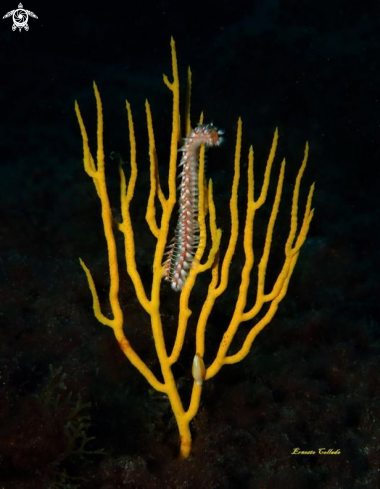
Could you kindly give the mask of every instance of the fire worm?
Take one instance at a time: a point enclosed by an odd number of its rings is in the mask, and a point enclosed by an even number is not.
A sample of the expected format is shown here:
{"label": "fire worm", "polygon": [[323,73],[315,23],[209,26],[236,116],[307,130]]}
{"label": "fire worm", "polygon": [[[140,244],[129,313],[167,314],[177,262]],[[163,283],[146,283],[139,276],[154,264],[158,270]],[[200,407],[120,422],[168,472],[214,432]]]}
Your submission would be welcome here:
{"label": "fire worm", "polygon": [[168,249],[165,264],[165,280],[170,281],[173,291],[181,291],[185,283],[199,244],[198,199],[199,188],[198,187],[198,160],[200,148],[203,144],[207,147],[219,146],[223,141],[222,135],[225,132],[217,129],[213,124],[198,125],[190,133],[188,137],[184,139],[184,145],[178,150],[183,153],[178,167],[183,167],[182,172],[177,176],[181,178],[181,183],[179,187],[180,193],[178,202],[179,206],[179,212],[178,219],[173,240]]}

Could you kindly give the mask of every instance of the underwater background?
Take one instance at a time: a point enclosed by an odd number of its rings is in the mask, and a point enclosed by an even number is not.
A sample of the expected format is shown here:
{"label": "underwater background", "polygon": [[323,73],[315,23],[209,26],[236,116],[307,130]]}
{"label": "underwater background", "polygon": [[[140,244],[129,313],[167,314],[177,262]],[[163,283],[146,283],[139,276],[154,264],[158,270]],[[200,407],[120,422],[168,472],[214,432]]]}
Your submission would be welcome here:
{"label": "underwater background", "polygon": [[[380,3],[375,0],[320,2],[290,0],[181,2],[109,2],[97,8],[91,3],[66,7],[27,0],[23,5],[39,18],[28,17],[29,30],[12,30],[12,16],[0,21],[0,489],[101,488],[307,488],[380,487],[380,250]],[[111,199],[118,217],[118,182],[116,154],[128,165],[129,148],[125,99],[131,102],[138,144],[139,184],[135,197],[137,258],[143,276],[149,281],[152,252],[144,217],[149,173],[144,102],[147,97],[152,107],[160,165],[165,175],[171,126],[171,95],[162,82],[162,74],[171,75],[170,36],[176,41],[183,95],[188,64],[193,71],[192,124],[204,109],[206,118],[225,130],[225,144],[208,158],[207,173],[214,183],[218,222],[228,238],[229,217],[228,207],[237,119],[243,117],[243,170],[249,145],[254,144],[256,177],[260,181],[275,128],[279,128],[280,144],[274,167],[273,187],[283,156],[287,162],[281,218],[271,254],[281,260],[293,182],[308,140],[311,150],[300,199],[305,199],[309,184],[316,181],[315,215],[286,296],[274,319],[257,338],[248,357],[205,383],[201,408],[192,425],[194,443],[190,460],[177,461],[178,434],[167,399],[153,391],[122,354],[111,330],[99,324],[93,316],[91,296],[78,259],[80,255],[92,270],[103,305],[108,306],[108,265],[99,204],[93,185],[83,169],[81,138],[73,104],[78,100],[95,153],[96,114],[92,83],[95,79],[102,97],[105,123],[104,139]],[[121,292],[131,342],[154,370],[160,371],[153,349],[150,328],[124,271]],[[175,325],[175,292],[164,286],[162,307],[169,337]],[[226,325],[233,300],[227,295],[215,313],[213,327]],[[185,398],[191,386],[189,360],[178,366],[179,384]],[[2,17],[18,3],[2,2]],[[235,269],[237,287],[241,269],[239,262]]]}

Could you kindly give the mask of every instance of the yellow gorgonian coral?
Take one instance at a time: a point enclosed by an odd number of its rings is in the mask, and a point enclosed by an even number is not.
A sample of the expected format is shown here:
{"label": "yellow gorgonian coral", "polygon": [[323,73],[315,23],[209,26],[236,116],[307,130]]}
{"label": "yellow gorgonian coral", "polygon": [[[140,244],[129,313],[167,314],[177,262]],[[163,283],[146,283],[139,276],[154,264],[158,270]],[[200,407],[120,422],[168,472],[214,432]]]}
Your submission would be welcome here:
{"label": "yellow gorgonian coral", "polygon": [[[206,367],[203,361],[207,347],[205,340],[206,326],[216,301],[227,289],[232,261],[238,240],[239,228],[238,197],[241,163],[242,121],[238,119],[233,167],[234,171],[230,201],[231,222],[226,250],[221,257],[220,246],[222,231],[218,227],[211,179],[205,180],[205,141],[201,141],[196,179],[193,173],[184,185],[185,189],[195,192],[197,207],[191,209],[192,224],[182,223],[188,233],[193,229],[195,238],[190,242],[192,249],[178,249],[184,260],[189,252],[185,275],[173,298],[179,302],[176,334],[173,347],[169,350],[165,341],[164,328],[160,311],[160,297],[164,275],[182,274],[182,269],[163,264],[168,241],[170,220],[177,201],[176,182],[178,148],[181,141],[180,119],[180,89],[175,42],[171,39],[172,81],[164,75],[164,83],[173,95],[172,124],[167,194],[161,188],[151,110],[148,101],[145,106],[149,141],[150,175],[150,191],[147,197],[146,221],[156,242],[155,251],[152,257],[152,281],[148,284],[143,282],[135,260],[135,240],[130,209],[135,190],[138,169],[136,157],[136,143],[131,106],[126,102],[129,130],[130,154],[130,175],[128,179],[120,166],[121,221],[116,231],[107,189],[103,141],[103,116],[101,98],[95,82],[94,88],[97,110],[97,146],[96,159],[91,153],[85,126],[77,102],[75,108],[83,141],[85,171],[92,178],[101,206],[101,212],[108,253],[110,283],[109,298],[112,314],[109,318],[102,312],[92,273],[81,259],[92,296],[94,313],[98,321],[112,329],[123,353],[154,389],[167,395],[177,422],[180,436],[180,457],[188,458],[191,448],[190,423],[198,411],[204,382],[216,375],[223,366],[241,361],[248,354],[256,336],[272,319],[280,302],[284,297],[301,248],[305,241],[313,215],[311,207],[314,184],[310,188],[304,209],[302,221],[298,221],[300,188],[308,157],[308,144],[294,185],[290,215],[290,227],[284,247],[284,261],[273,286],[267,291],[266,276],[275,223],[279,208],[285,173],[285,160],[282,162],[266,232],[262,253],[258,263],[255,284],[251,286],[254,257],[253,249],[254,231],[253,227],[257,213],[267,200],[272,167],[277,147],[278,135],[276,130],[268,157],[262,186],[257,196],[254,191],[253,149],[249,149],[247,171],[247,207],[242,230],[245,259],[235,306],[229,322],[225,327],[223,337],[212,362]],[[120,232],[124,235],[124,247],[127,272],[132,282],[137,299],[150,318],[153,339],[163,378],[158,378],[134,349],[124,331],[124,326],[128,324],[128,317],[124,317],[119,294],[119,266],[114,232]],[[194,379],[189,405],[184,407],[178,391],[172,368],[181,355],[191,313],[189,302],[197,277],[210,270],[210,282],[196,324],[196,331],[193,348],[194,359],[192,372]],[[192,137],[189,111],[192,73],[188,70],[187,101],[184,117],[185,134],[189,135],[184,146]],[[250,326],[243,342],[235,353],[229,353],[238,328],[245,321]],[[256,297],[252,306],[247,306],[247,301],[254,293]]]}

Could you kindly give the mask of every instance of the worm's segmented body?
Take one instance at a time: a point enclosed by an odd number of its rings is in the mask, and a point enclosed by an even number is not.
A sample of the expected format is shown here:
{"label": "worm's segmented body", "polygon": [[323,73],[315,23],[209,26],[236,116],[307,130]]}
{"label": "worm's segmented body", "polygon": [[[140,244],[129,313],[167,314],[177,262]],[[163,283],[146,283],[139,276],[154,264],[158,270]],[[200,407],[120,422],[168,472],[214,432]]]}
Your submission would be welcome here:
{"label": "worm's segmented body", "polygon": [[200,147],[204,144],[207,147],[219,146],[223,140],[222,135],[224,132],[218,129],[212,124],[201,125],[196,127],[185,140],[184,146],[180,149],[182,156],[179,165],[183,169],[180,174],[181,180],[179,202],[179,212],[178,221],[176,227],[174,240],[169,247],[167,260],[165,262],[165,279],[170,282],[173,290],[178,291],[182,290],[193,261],[194,256],[197,250],[199,242],[198,201],[198,160]]}

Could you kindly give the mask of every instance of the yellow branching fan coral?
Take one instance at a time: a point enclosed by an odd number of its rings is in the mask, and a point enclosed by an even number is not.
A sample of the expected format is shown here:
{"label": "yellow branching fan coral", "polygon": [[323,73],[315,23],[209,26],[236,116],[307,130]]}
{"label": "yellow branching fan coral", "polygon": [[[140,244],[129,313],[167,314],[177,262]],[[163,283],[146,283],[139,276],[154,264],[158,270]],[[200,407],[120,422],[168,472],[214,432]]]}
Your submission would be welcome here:
{"label": "yellow branching fan coral", "polygon": [[[300,188],[308,157],[308,144],[294,185],[290,215],[289,231],[284,247],[284,262],[269,292],[266,277],[275,222],[278,214],[284,180],[285,160],[282,162],[254,285],[250,286],[254,261],[253,245],[254,233],[253,227],[258,210],[266,203],[272,168],[277,146],[279,132],[275,132],[267,162],[262,186],[257,196],[254,191],[253,148],[249,149],[247,171],[247,206],[242,231],[245,259],[241,272],[241,279],[234,310],[213,360],[205,367],[203,360],[207,348],[205,337],[207,323],[216,301],[226,290],[229,282],[230,270],[239,235],[238,193],[241,165],[242,121],[238,120],[235,148],[234,169],[230,201],[231,222],[226,250],[221,257],[220,247],[222,231],[218,227],[211,179],[206,182],[204,173],[205,161],[205,145],[218,145],[222,134],[212,125],[201,125],[191,131],[190,115],[191,71],[188,71],[187,101],[184,118],[186,138],[182,151],[181,164],[183,168],[179,201],[181,208],[175,243],[169,250],[169,257],[165,259],[169,235],[169,224],[177,202],[176,177],[178,150],[181,139],[180,120],[180,89],[175,42],[171,39],[172,81],[165,74],[163,79],[173,98],[172,124],[167,193],[161,188],[150,104],[146,102],[146,114],[149,142],[150,172],[150,191],[147,197],[146,221],[156,243],[152,264],[152,280],[150,284],[143,282],[135,260],[135,240],[130,210],[137,178],[136,143],[134,125],[130,104],[126,102],[129,130],[130,154],[130,175],[128,179],[120,166],[121,221],[115,229],[106,182],[103,140],[103,116],[101,98],[95,82],[94,88],[97,110],[97,150],[95,159],[90,150],[86,130],[77,102],[75,108],[83,141],[85,171],[92,178],[101,206],[101,212],[108,253],[110,283],[109,298],[112,317],[108,317],[102,312],[95,284],[89,268],[80,260],[87,278],[93,301],[94,314],[98,321],[112,329],[123,353],[154,389],[168,396],[178,427],[180,438],[180,457],[188,458],[191,448],[190,423],[198,411],[204,382],[216,375],[223,366],[241,361],[248,354],[256,336],[272,319],[280,302],[284,297],[301,248],[305,241],[313,215],[311,207],[314,185],[309,190],[301,222],[298,218]],[[124,317],[119,294],[120,281],[115,232],[123,233],[126,265],[137,299],[150,318],[153,339],[162,374],[160,380],[137,353],[123,330],[128,323],[128,317]],[[209,270],[210,282],[196,324],[193,351],[194,357],[192,373],[194,379],[189,406],[184,406],[179,394],[172,367],[180,358],[191,312],[189,302],[197,277]],[[164,277],[173,283],[173,300],[179,300],[176,335],[173,347],[169,351],[164,334],[165,329],[160,312],[161,289],[165,284]],[[239,327],[244,321],[249,323],[248,333],[237,351],[230,353],[230,348]],[[255,296],[254,304],[247,307],[247,298]]]}

